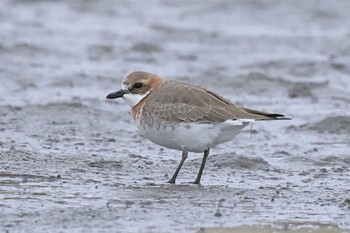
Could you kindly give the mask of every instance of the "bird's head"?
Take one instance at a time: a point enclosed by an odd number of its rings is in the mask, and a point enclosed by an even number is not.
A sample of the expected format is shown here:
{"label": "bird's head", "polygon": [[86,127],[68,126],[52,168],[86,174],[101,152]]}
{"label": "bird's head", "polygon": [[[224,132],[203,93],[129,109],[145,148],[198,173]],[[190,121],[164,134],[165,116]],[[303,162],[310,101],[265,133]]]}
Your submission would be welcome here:
{"label": "bird's head", "polygon": [[121,89],[115,92],[109,94],[106,98],[108,99],[123,98],[124,100],[129,106],[134,107],[144,98],[155,88],[159,86],[164,80],[164,79],[156,75],[146,72],[136,71],[131,73],[123,80]]}

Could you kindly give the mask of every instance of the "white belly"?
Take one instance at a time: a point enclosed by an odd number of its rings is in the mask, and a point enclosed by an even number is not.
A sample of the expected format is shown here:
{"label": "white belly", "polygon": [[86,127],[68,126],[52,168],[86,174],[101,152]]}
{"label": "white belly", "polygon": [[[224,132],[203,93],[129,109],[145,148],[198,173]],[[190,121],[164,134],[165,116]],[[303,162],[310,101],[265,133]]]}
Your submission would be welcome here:
{"label": "white belly", "polygon": [[239,133],[242,128],[243,128],[250,123],[238,120],[233,121],[228,119],[227,121],[220,123],[176,123],[162,122],[151,126],[139,124],[141,122],[136,122],[139,129],[144,136],[156,144],[172,149],[181,150],[187,150],[191,152],[202,152],[207,149],[214,146],[231,140]]}

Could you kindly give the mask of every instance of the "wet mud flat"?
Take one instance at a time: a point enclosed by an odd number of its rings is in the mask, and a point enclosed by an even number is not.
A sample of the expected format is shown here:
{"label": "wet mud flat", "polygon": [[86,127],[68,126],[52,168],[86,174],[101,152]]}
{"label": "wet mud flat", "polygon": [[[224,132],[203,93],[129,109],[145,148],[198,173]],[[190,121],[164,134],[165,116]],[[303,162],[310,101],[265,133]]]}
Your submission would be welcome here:
{"label": "wet mud flat", "polygon": [[[151,0],[146,10],[141,2],[99,1],[33,1],[8,0],[0,2],[0,228],[4,232],[277,232],[350,232],[350,74],[349,1],[343,1],[261,1],[218,1],[199,4],[195,1],[169,3]],[[200,165],[202,155],[191,153],[179,175],[176,185],[166,184],[180,160],[181,152],[161,148],[140,136],[131,121],[128,107],[122,101],[105,101],[106,94],[119,89],[122,78],[132,70],[143,70],[201,85],[219,93],[231,100],[247,107],[286,114],[292,121],[258,123],[248,127],[232,141],[212,149],[200,185],[189,184],[194,180]]]}

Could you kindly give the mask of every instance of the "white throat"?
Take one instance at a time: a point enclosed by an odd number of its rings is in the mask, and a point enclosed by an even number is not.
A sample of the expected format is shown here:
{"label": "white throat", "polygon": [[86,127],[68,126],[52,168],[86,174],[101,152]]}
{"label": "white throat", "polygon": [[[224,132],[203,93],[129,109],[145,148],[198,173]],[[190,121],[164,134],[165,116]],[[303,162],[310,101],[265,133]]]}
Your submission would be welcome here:
{"label": "white throat", "polygon": [[149,91],[144,94],[136,94],[128,93],[123,95],[123,98],[126,103],[131,107],[133,107],[137,105],[140,101],[148,95],[150,91]]}

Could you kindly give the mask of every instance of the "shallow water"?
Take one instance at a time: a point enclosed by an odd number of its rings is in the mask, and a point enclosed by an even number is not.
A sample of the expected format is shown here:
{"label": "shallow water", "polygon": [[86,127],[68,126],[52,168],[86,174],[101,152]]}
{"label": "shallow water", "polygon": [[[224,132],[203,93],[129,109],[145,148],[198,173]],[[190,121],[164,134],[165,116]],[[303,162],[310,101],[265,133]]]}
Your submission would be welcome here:
{"label": "shallow water", "polygon": [[[195,1],[172,2],[150,1],[146,6],[140,1],[36,1],[6,0],[0,2],[0,198],[0,228],[10,232],[111,232],[251,232],[261,229],[267,232],[317,230],[327,232],[348,232],[350,228],[350,120],[349,13],[350,1],[218,1],[199,4]],[[181,157],[181,152],[161,148],[142,138],[130,119],[128,106],[121,101],[104,100],[107,94],[118,89],[124,76],[134,70],[143,70],[205,86],[246,107],[287,114],[293,121],[264,122],[248,127],[232,141],[212,149],[200,186],[190,184],[195,178],[203,155],[191,153],[179,175],[176,185],[165,184],[174,171]]]}

